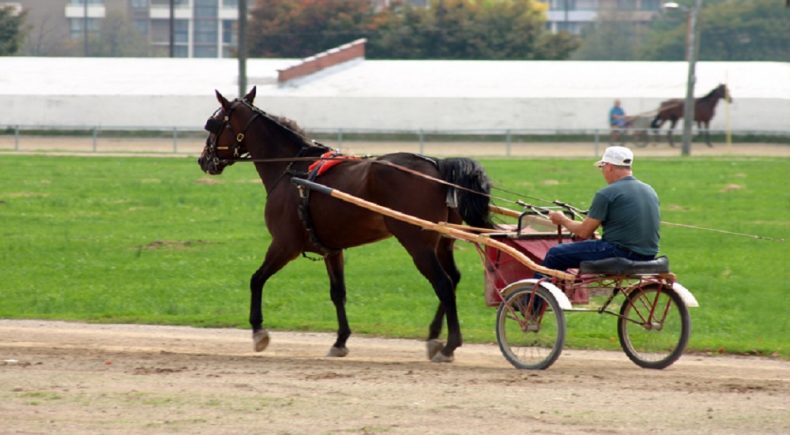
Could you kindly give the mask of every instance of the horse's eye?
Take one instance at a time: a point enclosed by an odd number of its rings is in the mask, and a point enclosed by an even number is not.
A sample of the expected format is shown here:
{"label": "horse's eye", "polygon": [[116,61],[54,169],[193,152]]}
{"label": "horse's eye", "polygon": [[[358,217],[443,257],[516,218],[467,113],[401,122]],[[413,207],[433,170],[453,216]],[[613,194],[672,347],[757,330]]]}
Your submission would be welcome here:
{"label": "horse's eye", "polygon": [[222,127],[222,122],[214,118],[209,118],[206,123],[204,127],[205,130],[214,134],[219,134],[220,131]]}

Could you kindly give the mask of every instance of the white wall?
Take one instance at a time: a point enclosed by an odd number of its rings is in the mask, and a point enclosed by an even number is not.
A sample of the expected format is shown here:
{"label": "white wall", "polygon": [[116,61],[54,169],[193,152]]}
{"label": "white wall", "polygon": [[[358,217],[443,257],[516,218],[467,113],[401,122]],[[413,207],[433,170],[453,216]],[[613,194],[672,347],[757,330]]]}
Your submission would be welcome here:
{"label": "white wall", "polygon": [[[267,112],[290,117],[305,129],[382,130],[411,130],[442,131],[446,130],[593,129],[607,129],[607,114],[612,102],[609,98],[549,98],[527,99],[477,98],[412,98],[294,97],[258,95],[256,105]],[[201,129],[208,117],[219,107],[214,95],[202,96],[3,96],[0,106],[0,125],[40,127],[102,127],[182,129]],[[790,132],[790,99],[736,99],[730,107],[730,124],[733,131]],[[623,98],[623,106],[628,114],[647,113],[659,106],[660,99],[643,99]],[[726,102],[721,100],[710,129],[723,130],[727,128]]]}

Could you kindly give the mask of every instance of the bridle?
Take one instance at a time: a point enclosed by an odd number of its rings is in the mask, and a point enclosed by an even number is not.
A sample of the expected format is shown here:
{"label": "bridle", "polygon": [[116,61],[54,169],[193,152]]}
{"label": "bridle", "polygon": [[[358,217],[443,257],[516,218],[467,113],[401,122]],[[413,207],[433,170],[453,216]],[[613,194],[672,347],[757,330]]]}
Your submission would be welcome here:
{"label": "bridle", "polygon": [[[208,156],[214,163],[228,165],[238,161],[249,160],[251,157],[248,150],[244,145],[247,131],[255,119],[262,115],[262,111],[254,110],[253,106],[249,105],[243,100],[236,99],[231,104],[228,110],[221,120],[216,117],[219,112],[224,109],[219,108],[207,121],[203,128],[214,135],[214,140],[209,139],[207,144]],[[244,104],[253,109],[252,114],[245,124],[242,130],[237,132],[230,121],[233,112],[240,104]],[[226,128],[232,133],[234,140],[230,145],[221,145],[218,143]],[[232,150],[232,158],[226,159],[220,159],[217,151]]]}

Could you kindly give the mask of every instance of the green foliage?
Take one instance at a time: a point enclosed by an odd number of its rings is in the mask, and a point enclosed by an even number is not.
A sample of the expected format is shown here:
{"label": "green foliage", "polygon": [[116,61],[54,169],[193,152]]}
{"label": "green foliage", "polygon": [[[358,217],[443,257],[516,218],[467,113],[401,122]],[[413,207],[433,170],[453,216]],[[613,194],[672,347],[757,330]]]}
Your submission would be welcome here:
{"label": "green foliage", "polygon": [[24,22],[25,13],[15,15],[13,7],[0,5],[0,56],[12,55],[18,52],[24,38],[22,30],[22,26]]}
{"label": "green foliage", "polygon": [[591,28],[584,31],[582,36],[583,44],[572,54],[572,58],[578,60],[628,60],[637,58],[642,43],[645,39],[646,29],[633,23],[620,20],[601,18],[596,23],[596,27]]}
{"label": "green foliage", "polygon": [[248,34],[250,52],[257,56],[270,57],[305,57],[365,36],[367,26],[373,15],[369,0],[258,0],[256,7],[251,8],[251,21]]}
{"label": "green foliage", "polygon": [[[701,33],[700,60],[740,61],[745,60],[787,61],[790,57],[790,10],[776,0],[756,0],[752,1],[730,0],[705,0],[698,22]],[[594,26],[583,33],[581,47],[571,55],[574,59],[589,60],[685,60],[687,27],[687,13],[681,10],[663,11],[646,28],[620,19],[617,11],[600,10]],[[693,0],[679,1],[684,7],[691,7]]]}
{"label": "green foliage", "polygon": [[[700,15],[699,25],[701,30],[699,60],[744,61],[787,61],[790,57],[790,9],[779,2],[772,0],[755,0],[747,2],[736,0],[727,0],[715,2],[706,2]],[[678,11],[673,13],[665,13],[657,20],[640,54],[641,58],[647,60],[680,60],[684,58],[687,26],[684,13]]]}
{"label": "green foliage", "polygon": [[364,36],[368,39],[367,54],[369,58],[429,59],[565,59],[578,45],[576,38],[568,34],[553,35],[544,29],[545,17],[543,8],[530,0],[489,1],[485,0],[435,0],[429,8],[414,7],[408,4],[396,4],[380,11],[374,11],[367,0],[313,0],[305,2],[290,0],[259,1],[252,13],[254,23],[250,31],[250,46],[253,53],[264,56],[303,57]]}
{"label": "green foliage", "polygon": [[[236,164],[217,178],[202,174],[193,159],[169,158],[57,157],[0,155],[0,271],[0,317],[247,327],[249,275],[259,266],[269,240],[262,217],[265,194],[252,165]],[[786,242],[763,241],[665,225],[662,229],[661,251],[670,257],[673,270],[698,299],[702,307],[690,310],[693,324],[691,350],[790,355],[790,325],[785,302],[790,287]],[[790,195],[784,181],[790,169],[790,159],[760,159],[658,158],[637,160],[637,177],[653,185],[661,197],[662,220],[790,239]],[[390,240],[346,251],[349,319],[354,333],[423,338],[438,301],[397,241]],[[265,325],[274,329],[334,331],[336,323],[323,264],[297,259],[271,279],[264,290]],[[529,202],[557,198],[588,207],[593,191],[605,183],[588,159],[484,160],[484,165],[496,185],[518,192]],[[463,277],[457,292],[460,318],[467,342],[493,342],[495,311],[483,304],[483,270],[474,247],[459,241],[455,254]],[[568,316],[568,346],[618,349],[614,317],[575,313]]]}
{"label": "green foliage", "polygon": [[89,44],[90,51],[90,55],[94,56],[109,57],[139,57],[148,55],[148,42],[135,27],[126,14],[119,11],[110,11],[102,21],[100,30],[98,35],[92,37]]}

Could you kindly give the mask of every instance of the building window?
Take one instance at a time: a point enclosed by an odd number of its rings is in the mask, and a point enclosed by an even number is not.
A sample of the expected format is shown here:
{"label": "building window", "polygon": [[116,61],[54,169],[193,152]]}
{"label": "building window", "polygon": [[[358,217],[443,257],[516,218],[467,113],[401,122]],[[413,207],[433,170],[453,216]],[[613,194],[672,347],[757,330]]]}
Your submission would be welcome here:
{"label": "building window", "polygon": [[[90,5],[102,5],[104,4],[104,0],[87,0],[89,6]],[[69,0],[69,4],[72,5],[85,5],[85,0]]]}
{"label": "building window", "polygon": [[194,41],[197,43],[212,43],[216,44],[218,36],[217,31],[216,21],[212,20],[195,20],[194,25]]}
{"label": "building window", "polygon": [[[170,34],[169,19],[158,19],[154,20],[151,20],[151,43],[162,43],[169,44],[170,38]],[[174,33],[174,40],[176,44],[184,44],[188,43],[188,21],[178,19],[173,23],[175,24]]]}
{"label": "building window", "polygon": [[238,6],[238,0],[222,0],[223,7],[230,8],[237,8]]}
{"label": "building window", "polygon": [[149,32],[149,23],[148,19],[135,19],[133,22],[135,27],[141,35],[148,36]]}
{"label": "building window", "polygon": [[661,0],[642,0],[641,3],[641,9],[643,10],[656,11],[660,10],[661,4]]}
{"label": "building window", "polygon": [[223,44],[232,45],[237,45],[237,28],[235,20],[223,20],[222,25],[222,40]]}
{"label": "building window", "polygon": [[[151,5],[154,6],[168,6],[168,8],[170,4],[170,0],[150,0]],[[188,5],[189,0],[175,0],[174,6]]]}
{"label": "building window", "polygon": [[217,49],[216,45],[212,46],[200,46],[196,45],[194,49],[194,57],[199,58],[217,58]]}
{"label": "building window", "polygon": [[216,18],[218,15],[218,0],[195,0],[194,11],[194,15],[196,19],[205,18]]}
{"label": "building window", "polygon": [[149,0],[131,0],[131,7],[134,9],[144,9],[148,8],[149,4]]}
{"label": "building window", "polygon": [[[69,18],[70,34],[71,38],[76,39],[84,37],[84,28],[85,18]],[[87,21],[88,27],[87,29],[89,34],[95,34],[99,31],[100,25],[100,19],[88,18]]]}

